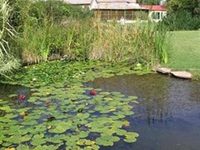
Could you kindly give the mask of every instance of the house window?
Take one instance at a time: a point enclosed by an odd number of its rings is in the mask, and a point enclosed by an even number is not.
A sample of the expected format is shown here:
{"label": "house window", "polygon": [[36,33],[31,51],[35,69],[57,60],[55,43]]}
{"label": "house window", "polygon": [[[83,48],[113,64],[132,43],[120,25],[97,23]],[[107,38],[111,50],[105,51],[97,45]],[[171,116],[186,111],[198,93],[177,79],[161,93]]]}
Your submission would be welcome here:
{"label": "house window", "polygon": [[159,20],[160,20],[161,16],[160,17],[160,12],[153,12],[152,17],[152,19]]}

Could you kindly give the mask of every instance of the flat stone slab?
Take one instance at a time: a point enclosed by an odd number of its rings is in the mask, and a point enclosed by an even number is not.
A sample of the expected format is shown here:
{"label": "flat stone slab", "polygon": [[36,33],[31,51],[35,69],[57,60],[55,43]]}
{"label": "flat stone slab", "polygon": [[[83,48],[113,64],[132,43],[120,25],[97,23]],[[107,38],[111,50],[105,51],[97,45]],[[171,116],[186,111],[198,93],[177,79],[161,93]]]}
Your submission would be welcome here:
{"label": "flat stone slab", "polygon": [[170,74],[171,73],[171,69],[169,68],[156,68],[156,70],[158,73],[165,74]]}
{"label": "flat stone slab", "polygon": [[188,72],[184,71],[172,71],[171,74],[176,77],[184,79],[192,79],[192,74]]}

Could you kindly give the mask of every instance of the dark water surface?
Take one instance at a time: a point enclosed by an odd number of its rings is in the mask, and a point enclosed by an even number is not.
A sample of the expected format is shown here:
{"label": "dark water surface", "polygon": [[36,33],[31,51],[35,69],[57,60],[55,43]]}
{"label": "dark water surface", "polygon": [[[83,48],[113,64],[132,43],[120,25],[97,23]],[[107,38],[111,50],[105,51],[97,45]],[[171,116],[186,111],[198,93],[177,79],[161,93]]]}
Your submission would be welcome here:
{"label": "dark water surface", "polygon": [[107,91],[117,91],[121,92],[126,95],[138,96],[138,100],[139,104],[135,106],[134,111],[136,114],[128,118],[131,123],[129,128],[130,130],[138,132],[140,135],[137,142],[132,144],[128,144],[121,141],[117,143],[112,147],[102,148],[102,150],[200,150],[200,82],[182,80],[154,74],[150,75],[146,75],[142,76],[131,75],[117,76],[111,78],[103,79],[104,78],[97,79],[91,84],[96,88],[100,88]]}
{"label": "dark water surface", "polygon": [[6,84],[0,84],[0,98],[7,98],[8,96],[8,95],[12,94],[16,94],[26,91],[28,91],[29,93],[29,89],[28,88],[16,85],[15,86]]}

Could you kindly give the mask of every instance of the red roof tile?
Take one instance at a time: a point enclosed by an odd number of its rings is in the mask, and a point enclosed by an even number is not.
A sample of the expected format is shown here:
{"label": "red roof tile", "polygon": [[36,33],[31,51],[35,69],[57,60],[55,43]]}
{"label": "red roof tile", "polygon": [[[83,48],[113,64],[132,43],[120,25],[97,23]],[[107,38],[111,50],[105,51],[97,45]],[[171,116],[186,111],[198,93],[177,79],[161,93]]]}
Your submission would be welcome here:
{"label": "red roof tile", "polygon": [[161,5],[141,5],[142,8],[152,11],[166,11],[166,7]]}

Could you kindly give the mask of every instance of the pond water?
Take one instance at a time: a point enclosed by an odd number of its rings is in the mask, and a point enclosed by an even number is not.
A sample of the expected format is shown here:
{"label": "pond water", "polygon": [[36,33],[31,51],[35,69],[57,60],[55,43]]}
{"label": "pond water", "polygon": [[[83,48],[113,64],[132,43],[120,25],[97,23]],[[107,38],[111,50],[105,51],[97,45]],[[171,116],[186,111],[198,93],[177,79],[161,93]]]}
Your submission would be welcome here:
{"label": "pond water", "polygon": [[[28,100],[28,104],[18,106],[15,99],[7,102],[2,101],[2,105],[9,104],[9,110],[13,111],[0,121],[10,122],[9,131],[4,131],[4,135],[12,131],[15,137],[23,138],[22,143],[37,146],[46,142],[56,143],[62,143],[56,147],[47,147],[50,149],[65,149],[66,145],[62,145],[63,136],[69,146],[77,145],[76,144],[77,137],[81,132],[74,136],[67,132],[70,136],[68,137],[64,135],[67,133],[59,130],[62,129],[67,126],[63,122],[69,123],[70,122],[69,118],[73,119],[72,127],[66,127],[72,129],[78,127],[77,120],[83,119],[83,124],[88,123],[92,126],[94,131],[97,131],[104,128],[104,124],[101,124],[102,119],[106,122],[106,118],[112,122],[114,117],[110,113],[111,107],[118,107],[123,106],[121,109],[126,111],[117,112],[121,115],[129,114],[132,108],[128,107],[129,100],[126,99],[126,96],[138,96],[138,104],[133,103],[133,107],[134,115],[128,115],[127,119],[129,120],[130,126],[122,127],[127,131],[131,132],[135,131],[141,135],[137,138],[137,142],[129,144],[121,140],[117,142],[111,147],[105,147],[101,146],[100,150],[199,150],[200,144],[200,82],[194,81],[182,80],[156,74],[142,75],[144,76],[130,75],[117,76],[110,78],[101,78],[97,79],[93,82],[88,83],[86,87],[79,86],[79,85],[72,88],[58,87],[42,87],[37,90],[33,88],[31,96],[29,88],[18,86],[0,85],[0,99],[6,99],[11,94],[25,94]],[[35,135],[30,141],[30,137],[19,136],[14,134],[16,130],[20,130],[23,135],[29,132],[34,135],[38,132],[44,132],[48,139],[44,140],[43,136],[39,137],[35,141]],[[103,89],[102,93],[98,92],[97,96],[91,97],[84,93],[87,89],[88,86]],[[7,142],[3,147],[9,147],[9,142],[20,143],[21,141],[16,141],[16,138],[9,138],[4,140]],[[47,124],[53,127],[58,124],[59,128],[50,128],[47,133],[46,129]],[[125,95],[125,99],[119,98],[124,95],[113,94],[112,91],[120,92]],[[28,114],[25,113],[25,119],[20,118],[21,113],[23,116],[23,111],[28,111]],[[93,110],[90,109],[97,105],[96,104],[97,101],[100,106]],[[1,110],[0,115],[2,117],[7,114]],[[93,131],[85,131],[85,127],[83,132],[88,134]],[[115,102],[108,99],[111,95]],[[116,126],[124,122],[118,121]],[[84,109],[79,113],[79,107]],[[109,130],[103,130],[104,133],[109,132]],[[1,148],[1,139],[0,137],[0,150]],[[54,120],[49,122],[49,118]],[[105,93],[104,91],[108,91],[110,93]],[[19,123],[16,124],[16,118]],[[31,126],[35,126],[37,128],[32,128]],[[71,98],[71,102],[67,100]],[[108,108],[108,116],[106,113]],[[103,111],[104,115],[100,115]],[[21,129],[22,125],[25,129]],[[40,144],[36,143],[40,140]],[[104,94],[109,96],[107,98]],[[4,122],[1,124],[5,126]],[[111,124],[107,127],[110,128]]]}
{"label": "pond water", "polygon": [[130,144],[125,143],[121,141],[117,143],[112,147],[100,148],[103,150],[172,150],[199,150],[200,144],[199,139],[200,141],[200,82],[190,81],[172,78],[160,75],[154,74],[141,76],[131,75],[116,76],[111,78],[102,79],[104,78],[95,79],[97,80],[90,84],[96,88],[100,88],[107,91],[117,91],[121,92],[126,95],[134,95],[138,96],[138,100],[139,104],[136,105],[134,109],[135,115],[128,118],[131,124],[128,130],[133,130],[139,133],[139,137],[136,143]]}
{"label": "pond water", "polygon": [[28,94],[30,93],[28,92],[30,92],[28,88],[16,85],[15,86],[6,84],[0,84],[0,98],[7,98],[8,96],[9,95],[15,93],[23,93],[21,92]]}

